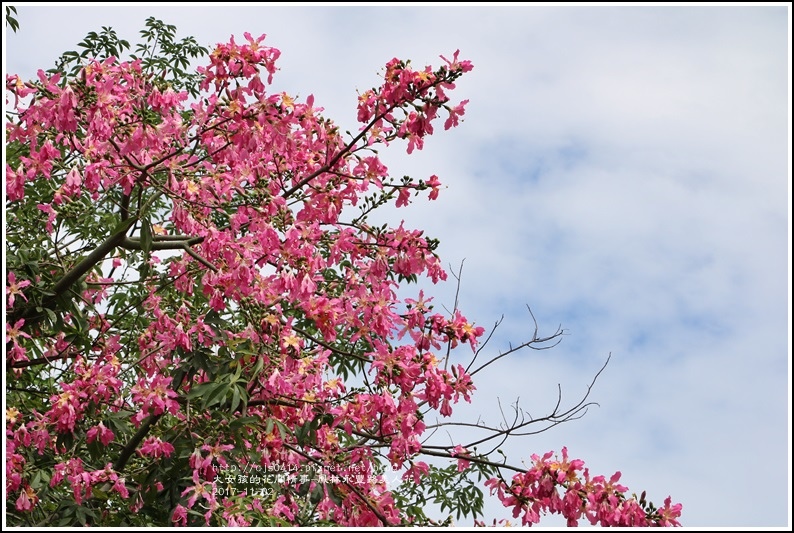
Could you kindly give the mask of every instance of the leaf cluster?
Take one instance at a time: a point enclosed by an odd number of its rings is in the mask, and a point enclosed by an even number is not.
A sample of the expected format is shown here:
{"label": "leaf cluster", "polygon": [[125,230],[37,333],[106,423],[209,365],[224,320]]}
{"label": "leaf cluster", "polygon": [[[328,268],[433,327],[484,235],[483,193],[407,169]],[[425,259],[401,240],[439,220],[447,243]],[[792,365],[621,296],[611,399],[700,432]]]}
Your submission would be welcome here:
{"label": "leaf cluster", "polygon": [[[191,61],[207,55],[209,51],[207,47],[200,45],[194,37],[176,38],[176,26],[167,24],[153,17],[148,17],[145,22],[145,27],[140,33],[142,41],[136,45],[134,53],[125,58],[124,54],[131,50],[130,41],[120,38],[114,29],[104,26],[100,32],[91,31],[77,46],[83,50],[67,51],[63,53],[50,73],[60,72],[64,76],[64,80],[77,77],[88,60],[95,59],[100,61],[112,57],[119,59],[140,60],[144,72],[149,73],[162,91],[171,86],[176,92],[185,90],[195,98],[199,93],[198,85],[201,76],[191,69]],[[13,25],[16,21],[10,23],[7,7],[7,23]]]}

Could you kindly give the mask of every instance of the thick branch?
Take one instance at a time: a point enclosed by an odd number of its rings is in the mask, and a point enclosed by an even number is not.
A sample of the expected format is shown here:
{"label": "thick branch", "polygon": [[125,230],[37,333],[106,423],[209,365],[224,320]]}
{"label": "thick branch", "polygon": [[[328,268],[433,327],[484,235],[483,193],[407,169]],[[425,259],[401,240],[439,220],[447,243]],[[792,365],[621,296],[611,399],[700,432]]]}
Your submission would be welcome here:
{"label": "thick branch", "polygon": [[[203,242],[204,237],[175,236],[155,236],[150,246],[151,250],[159,251],[164,250],[183,250],[203,265],[217,273],[218,269],[208,261],[202,257],[191,248],[191,245],[197,244]],[[143,250],[140,238],[132,238],[126,237],[119,246],[126,249],[135,250]]]}
{"label": "thick branch", "polygon": [[[150,415],[141,425],[137,432],[130,440],[124,448],[114,464],[113,469],[117,472],[122,472],[130,458],[133,454],[142,440],[143,440],[157,421],[162,417],[164,413],[154,415]],[[184,380],[184,374],[173,387],[173,390],[176,391],[181,387]]]}
{"label": "thick branch", "polygon": [[150,415],[141,425],[141,426],[124,448],[119,456],[113,466],[114,471],[121,473],[124,469],[131,456],[132,456],[140,443],[148,434],[152,427],[162,416],[162,414],[158,415]]}
{"label": "thick branch", "polygon": [[[50,308],[56,300],[60,296],[70,289],[72,285],[84,276],[110,252],[124,241],[126,232],[136,219],[130,218],[123,222],[117,230],[62,277],[53,287],[52,294],[43,299],[41,307]],[[25,319],[27,327],[38,322],[44,314],[34,315],[35,306],[30,306],[25,309],[21,316],[10,315],[9,321],[13,323],[21,318]]]}

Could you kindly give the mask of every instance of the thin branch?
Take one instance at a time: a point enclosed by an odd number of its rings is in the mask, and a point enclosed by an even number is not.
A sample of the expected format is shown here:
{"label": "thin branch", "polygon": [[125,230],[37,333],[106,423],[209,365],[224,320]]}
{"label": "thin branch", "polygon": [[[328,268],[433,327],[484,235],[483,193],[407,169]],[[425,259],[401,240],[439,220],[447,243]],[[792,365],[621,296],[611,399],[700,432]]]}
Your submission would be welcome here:
{"label": "thin branch", "polygon": [[[383,514],[365,497],[361,493],[355,486],[348,481],[343,481],[343,483],[355,493],[358,497],[378,518],[381,522],[383,526],[388,526],[389,522]],[[300,455],[309,461],[317,465],[322,469],[326,469],[326,465],[299,449],[285,443],[284,447]]]}
{"label": "thin branch", "polygon": [[[462,276],[462,272],[465,258],[461,261],[457,276],[453,273],[456,280],[456,288],[453,309],[450,314],[452,319],[454,319],[454,313],[458,310],[459,302],[459,298]],[[448,368],[452,346],[452,342],[447,342],[447,352],[445,358],[444,366],[444,370],[447,370]]]}
{"label": "thin branch", "polygon": [[[555,407],[549,415],[539,418],[532,418],[527,412],[528,420],[519,415],[518,400],[514,406],[515,414],[513,422],[508,424],[500,403],[500,408],[505,427],[495,428],[479,424],[455,422],[445,422],[427,426],[427,428],[438,428],[446,426],[454,426],[473,427],[493,432],[492,434],[478,440],[472,441],[463,447],[470,448],[501,437],[503,442],[506,436],[527,436],[541,433],[560,424],[581,418],[586,414],[588,408],[593,405],[598,406],[598,402],[591,402],[587,401],[597,380],[608,364],[611,357],[611,352],[607,359],[588,385],[585,393],[577,403],[564,411],[560,412],[562,397],[561,388],[558,383],[558,397]],[[521,431],[532,425],[546,423],[540,429],[531,431]]]}
{"label": "thin branch", "polygon": [[500,326],[504,319],[504,314],[495,323],[485,340],[481,342],[476,350],[472,359],[469,364],[465,369],[467,373],[474,364],[481,351],[486,347],[491,340],[497,328]]}
{"label": "thin branch", "polygon": [[[473,371],[469,373],[470,377],[474,375],[496,361],[512,353],[528,347],[537,350],[545,350],[550,349],[558,345],[562,341],[560,337],[564,332],[559,326],[555,333],[550,336],[543,338],[538,338],[538,327],[537,322],[529,306],[527,306],[534,323],[535,328],[532,339],[523,343],[515,348],[511,346],[509,350],[501,353],[485,363]],[[537,344],[542,344],[553,340],[558,339],[553,344],[545,346],[534,346]],[[470,363],[469,367],[473,366]]]}
{"label": "thin branch", "polygon": [[[505,469],[521,473],[526,472],[528,468],[522,468],[504,463],[498,463],[474,456],[465,456],[465,459],[471,462],[492,467],[499,469]],[[454,459],[458,459],[458,455],[453,455],[451,451],[449,452],[438,451],[427,447],[422,447],[418,453],[430,456]]]}
{"label": "thin branch", "polygon": [[327,343],[318,339],[299,327],[293,325],[291,328],[314,343],[327,349],[337,354],[354,358],[365,363],[371,362],[366,358],[357,354],[338,349]]}
{"label": "thin branch", "polygon": [[393,104],[380,114],[371,120],[369,124],[327,163],[319,169],[301,180],[294,186],[282,194],[282,197],[286,198],[290,196],[310,182],[318,176],[328,171],[363,138],[375,124],[379,122],[398,107],[398,104]]}

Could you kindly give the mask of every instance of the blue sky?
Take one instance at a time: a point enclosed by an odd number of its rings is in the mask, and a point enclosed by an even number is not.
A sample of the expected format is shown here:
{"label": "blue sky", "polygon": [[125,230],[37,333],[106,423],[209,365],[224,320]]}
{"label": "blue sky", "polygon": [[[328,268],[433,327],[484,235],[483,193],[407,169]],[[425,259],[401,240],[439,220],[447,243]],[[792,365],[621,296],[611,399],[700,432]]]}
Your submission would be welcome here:
{"label": "blue sky", "polygon": [[[554,406],[558,382],[565,402],[575,403],[610,352],[613,358],[589,398],[600,404],[582,419],[504,446],[513,463],[565,446],[598,474],[622,470],[624,483],[660,503],[669,494],[684,504],[685,526],[790,526],[791,452],[790,315],[791,239],[790,10],[781,6],[743,7],[519,7],[204,7],[47,7],[18,5],[19,33],[6,35],[5,70],[31,77],[92,31],[108,25],[133,43],[148,16],[157,17],[208,46],[248,31],[283,51],[273,88],[314,98],[342,128],[355,129],[356,91],[372,87],[383,64],[396,55],[422,67],[458,50],[476,66],[459,84],[455,97],[471,99],[461,127],[429,137],[423,151],[407,157],[401,144],[381,153],[393,175],[438,176],[446,186],[438,200],[384,213],[386,219],[422,229],[441,240],[440,254],[455,270],[465,258],[460,302],[465,314],[487,328],[503,314],[506,318],[489,346],[493,355],[532,336],[533,325],[525,307],[530,304],[543,333],[552,333],[560,323],[568,335],[553,351],[516,353],[477,375],[475,403],[461,407],[457,415],[499,422],[497,398],[506,406],[520,396],[522,406],[537,417]],[[425,288],[441,303],[453,304],[454,285]],[[488,506],[488,518],[510,516],[495,503]]]}

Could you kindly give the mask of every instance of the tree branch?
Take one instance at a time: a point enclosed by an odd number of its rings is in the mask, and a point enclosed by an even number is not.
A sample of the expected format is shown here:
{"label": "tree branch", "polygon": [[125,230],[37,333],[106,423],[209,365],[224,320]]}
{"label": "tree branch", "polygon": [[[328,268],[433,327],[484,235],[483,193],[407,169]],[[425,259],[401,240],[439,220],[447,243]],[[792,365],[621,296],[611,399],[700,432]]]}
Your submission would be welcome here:
{"label": "tree branch", "polygon": [[132,456],[140,443],[148,434],[152,427],[162,416],[162,414],[158,415],[150,415],[141,425],[141,426],[135,434],[125,446],[113,466],[114,471],[121,473],[124,469],[131,456]]}
{"label": "tree branch", "polygon": [[[134,223],[135,218],[128,218],[122,222],[115,232],[70,270],[53,286],[52,294],[44,298],[41,304],[42,308],[50,308],[60,296],[70,289],[72,285],[85,275],[110,252],[124,241],[126,232]],[[13,323],[20,319],[26,319],[26,328],[39,322],[43,316],[43,312],[34,316],[35,306],[23,308],[24,312],[19,315],[13,313],[8,319]]]}

